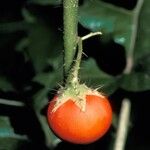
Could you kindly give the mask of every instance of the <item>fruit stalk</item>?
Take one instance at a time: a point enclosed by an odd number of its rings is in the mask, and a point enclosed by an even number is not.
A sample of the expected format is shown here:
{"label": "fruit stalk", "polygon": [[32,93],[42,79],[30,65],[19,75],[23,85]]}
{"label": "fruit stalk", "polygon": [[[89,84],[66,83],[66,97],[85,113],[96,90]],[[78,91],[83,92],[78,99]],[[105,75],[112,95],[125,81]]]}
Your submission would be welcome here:
{"label": "fruit stalk", "polygon": [[66,78],[70,70],[72,64],[76,49],[77,45],[77,34],[78,18],[78,0],[65,0],[63,1],[64,15],[64,78]]}
{"label": "fruit stalk", "polygon": [[69,74],[68,73],[68,77],[66,81],[67,81],[66,84],[67,86],[72,85],[74,88],[74,85],[78,85],[79,83],[78,79],[78,75],[80,67],[81,59],[82,61],[83,47],[83,41],[89,38],[97,35],[101,35],[103,33],[99,32],[93,32],[95,33],[90,33],[82,37],[78,37],[77,41],[78,47],[77,56],[74,61],[72,65],[73,65],[71,70]]}
{"label": "fruit stalk", "polygon": [[69,85],[74,85],[72,86],[79,84],[78,78],[78,74],[80,67],[81,60],[82,58],[83,48],[82,41],[81,37],[78,37],[78,48],[77,55],[73,64],[70,74],[68,76],[66,84]]}

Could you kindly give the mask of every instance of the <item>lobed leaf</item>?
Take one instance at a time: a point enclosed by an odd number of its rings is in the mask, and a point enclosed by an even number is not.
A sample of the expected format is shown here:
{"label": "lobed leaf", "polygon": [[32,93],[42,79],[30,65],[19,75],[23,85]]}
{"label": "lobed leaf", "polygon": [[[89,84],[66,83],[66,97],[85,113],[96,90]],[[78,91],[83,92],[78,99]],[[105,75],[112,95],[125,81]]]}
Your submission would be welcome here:
{"label": "lobed leaf", "polygon": [[115,42],[122,45],[126,48],[128,54],[129,47],[130,47],[132,28],[132,20],[133,18],[132,11],[126,10],[122,8],[120,8],[111,4],[106,3],[101,1],[95,0],[92,1],[85,1],[85,3],[80,7],[79,14],[79,21],[84,27],[89,29],[92,31],[103,31],[101,32],[105,35],[107,34],[108,36],[112,35],[112,38],[113,36]]}

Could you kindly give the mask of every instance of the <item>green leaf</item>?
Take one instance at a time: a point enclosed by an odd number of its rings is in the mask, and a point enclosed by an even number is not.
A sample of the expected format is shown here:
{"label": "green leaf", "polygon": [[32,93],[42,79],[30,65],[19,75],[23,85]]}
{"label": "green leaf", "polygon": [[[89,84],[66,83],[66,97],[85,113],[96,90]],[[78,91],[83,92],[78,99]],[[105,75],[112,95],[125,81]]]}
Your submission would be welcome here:
{"label": "green leaf", "polygon": [[148,16],[150,15],[150,11],[149,9],[150,5],[150,1],[148,0],[144,0],[143,3],[139,17],[139,22],[138,26],[137,37],[135,45],[134,54],[134,64],[133,71],[131,74],[125,75],[123,76],[122,83],[121,87],[129,91],[135,91],[133,92],[141,91],[150,90],[150,66],[149,68],[150,60],[150,48],[149,39],[150,29],[149,31],[150,22]]}
{"label": "green leaf", "polygon": [[58,62],[55,65],[55,70],[53,72],[43,73],[45,72],[39,73],[33,78],[34,83],[35,82],[37,82],[44,86],[44,88],[37,92],[33,97],[33,106],[37,116],[41,124],[41,126],[45,135],[45,139],[46,145],[51,145],[52,147],[56,145],[60,140],[56,137],[50,129],[48,125],[47,119],[40,113],[43,108],[47,105],[49,101],[47,96],[50,91],[57,86],[58,86],[58,83],[62,81],[62,68],[57,69],[58,66],[56,65]]}
{"label": "green leaf", "polygon": [[43,108],[47,105],[48,105],[48,96],[47,96],[49,92],[57,86],[58,86],[58,83],[62,81],[62,66],[60,69],[60,64],[61,58],[60,60],[60,55],[56,56],[58,57],[51,57],[51,59],[48,59],[48,63],[52,65],[54,68],[55,69],[51,72],[43,73],[45,72],[38,73],[33,79],[34,82],[37,82],[44,86],[44,88],[37,92],[33,97],[33,107],[36,113],[37,117],[39,120],[41,124],[41,126],[45,135],[46,145],[49,145],[54,146],[59,141],[57,137],[53,134],[48,125],[47,120],[44,116],[40,113]]}
{"label": "green leaf", "polygon": [[42,71],[49,66],[49,59],[51,58],[53,59],[59,56],[61,52],[62,48],[62,40],[58,34],[56,36],[56,34],[50,27],[45,25],[44,23],[39,23],[39,22],[32,25],[29,35],[29,43],[28,48],[27,50],[31,60],[32,60],[34,68],[35,68],[36,72],[40,72]]}
{"label": "green leaf", "polygon": [[12,91],[14,91],[14,87],[13,86],[8,80],[9,79],[4,78],[6,77],[0,76],[0,89],[5,92]]}
{"label": "green leaf", "polygon": [[62,77],[60,71],[53,71],[55,72],[44,73],[40,73],[36,75],[33,79],[33,81],[35,81],[41,84],[42,85],[43,85],[50,90],[56,86],[57,86],[60,81],[61,83]]}
{"label": "green leaf", "polygon": [[26,37],[27,38],[22,38],[16,45],[16,50],[19,51],[24,51],[24,49],[28,47],[29,43],[29,39]]}
{"label": "green leaf", "polygon": [[117,83],[117,78],[115,78],[105,73],[99,69],[94,59],[91,58],[86,61],[82,63],[81,67],[80,76],[81,82],[85,82],[88,86],[96,88],[99,88],[100,86],[100,90],[105,93],[110,94],[114,92],[118,86]]}
{"label": "green leaf", "polygon": [[35,17],[28,9],[24,8],[22,10],[22,14],[24,18],[25,21],[29,23],[33,23],[37,21],[36,15]]}
{"label": "green leaf", "polygon": [[136,63],[138,63],[139,59],[143,58],[142,57],[147,55],[150,51],[150,39],[149,41],[150,33],[150,22],[149,18],[150,14],[150,1],[148,0],[144,0],[143,2],[143,6],[140,13],[139,20],[138,30],[137,34],[137,38],[135,48],[135,52],[134,54]]}
{"label": "green leaf", "polygon": [[[0,24],[0,32],[5,33],[10,33],[22,30],[27,32],[28,36],[20,40],[16,46],[16,50],[21,51],[22,51],[25,56],[26,59],[31,59],[32,62],[36,72],[40,72],[42,71],[49,66],[49,64],[51,57],[54,61],[55,57],[59,56],[63,48],[62,43],[62,39],[56,30],[49,24],[47,25],[44,21],[40,20],[39,22],[39,18],[31,12],[24,8],[22,10],[22,14],[24,18],[24,21],[17,22],[3,23]],[[8,39],[8,36],[5,38]],[[0,42],[2,43],[6,42],[4,41],[5,42]],[[55,1],[54,1],[52,2],[57,2]]]}
{"label": "green leaf", "polygon": [[92,31],[102,31],[104,35],[108,34],[108,36],[112,35],[114,39],[115,42],[120,44],[126,47],[127,52],[128,52],[131,40],[131,36],[132,30],[131,31],[132,25],[133,14],[132,11],[126,10],[110,4],[101,1],[95,0],[91,1],[87,0],[80,8],[79,12],[79,21],[84,27],[89,29]]}
{"label": "green leaf", "polygon": [[150,75],[150,65],[149,67],[150,63],[150,52],[144,55],[143,53],[143,56],[142,56],[139,58],[137,63],[135,64],[134,69],[137,73],[138,72],[144,73]]}
{"label": "green leaf", "polygon": [[19,146],[26,142],[27,142],[27,137],[25,136],[18,135],[14,133],[13,128],[12,128],[8,117],[4,117],[0,116],[0,149],[3,150],[16,150],[18,147]]}
{"label": "green leaf", "polygon": [[138,72],[134,72],[132,73],[123,75],[122,78],[121,83],[121,87],[126,90],[129,91],[136,92],[141,91],[150,90],[150,75],[144,73]]}
{"label": "green leaf", "polygon": [[42,5],[57,5],[62,3],[62,0],[29,0],[29,2]]}
{"label": "green leaf", "polygon": [[45,116],[41,114],[41,110],[47,105],[48,105],[48,101],[49,103],[47,96],[47,95],[49,91],[49,89],[47,88],[43,88],[43,89],[37,92],[33,97],[33,108],[41,125],[43,131],[45,136],[45,142],[47,146],[53,147],[56,142],[58,139],[52,132],[49,127],[48,124],[46,117],[47,116]]}
{"label": "green leaf", "polygon": [[24,21],[17,21],[19,22],[14,22],[0,23],[0,33],[13,33],[17,31],[23,31],[27,29],[28,28],[28,24]]}

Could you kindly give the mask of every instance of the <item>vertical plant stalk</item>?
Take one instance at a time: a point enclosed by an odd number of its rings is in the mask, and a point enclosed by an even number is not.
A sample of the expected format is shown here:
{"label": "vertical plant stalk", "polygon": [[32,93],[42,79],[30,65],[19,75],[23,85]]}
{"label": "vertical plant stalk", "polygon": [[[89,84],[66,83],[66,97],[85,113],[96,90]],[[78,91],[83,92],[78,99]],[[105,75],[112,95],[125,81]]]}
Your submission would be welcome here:
{"label": "vertical plant stalk", "polygon": [[[124,150],[127,137],[129,125],[129,121],[131,108],[131,104],[129,100],[127,99],[123,99],[122,104],[119,120],[119,124],[118,127],[114,144],[113,150]],[[133,24],[132,29],[131,42],[129,50],[130,53],[127,59],[127,63],[126,67],[124,71],[125,74],[129,74],[132,70],[133,65],[133,61],[134,49],[136,41],[138,28],[138,20],[140,13],[140,11],[143,5],[144,0],[138,0],[137,4],[134,10],[133,11]]]}
{"label": "vertical plant stalk", "polygon": [[64,16],[64,77],[66,77],[67,76],[72,64],[76,49],[77,45],[77,34],[78,18],[78,0],[63,0]]}
{"label": "vertical plant stalk", "polygon": [[114,145],[113,150],[124,150],[125,145],[128,131],[129,126],[129,122],[131,109],[131,104],[129,100],[128,99],[124,99],[122,102],[122,104],[120,113],[119,122],[118,129],[116,135],[116,137]]}
{"label": "vertical plant stalk", "polygon": [[144,0],[138,0],[137,4],[134,10],[133,11],[133,21],[132,30],[131,39],[131,43],[129,49],[130,54],[129,55],[127,59],[127,64],[125,69],[124,72],[125,73],[127,74],[131,72],[133,65],[133,57],[134,49],[136,41],[137,36],[138,22],[140,11],[143,5]]}

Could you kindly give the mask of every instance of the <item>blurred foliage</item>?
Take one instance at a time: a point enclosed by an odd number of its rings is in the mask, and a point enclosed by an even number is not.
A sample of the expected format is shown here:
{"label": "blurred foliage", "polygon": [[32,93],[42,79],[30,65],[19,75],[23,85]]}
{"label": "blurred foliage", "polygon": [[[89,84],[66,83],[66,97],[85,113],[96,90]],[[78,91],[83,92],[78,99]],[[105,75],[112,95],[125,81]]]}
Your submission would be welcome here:
{"label": "blurred foliage", "polygon": [[62,0],[29,0],[29,2],[42,5],[56,5],[61,4]]}
{"label": "blurred foliage", "polygon": [[[81,71],[80,73],[81,79],[79,79],[83,82],[84,82],[89,86],[94,87],[92,88],[97,88],[102,92],[104,92],[108,94],[113,93],[117,88],[118,87],[117,82],[117,78],[116,78],[112,76],[107,74],[98,68],[98,67],[95,61],[93,60],[95,59],[90,58],[87,61],[83,62],[82,66],[81,64]],[[91,73],[91,69],[92,67],[92,71]],[[101,84],[96,84],[99,83]]]}
{"label": "blurred foliage", "polygon": [[99,31],[99,30],[106,34],[110,34],[112,35],[115,42],[124,46],[128,52],[130,45],[131,40],[131,36],[132,30],[131,31],[132,25],[133,14],[131,10],[126,10],[122,8],[117,8],[116,10],[116,6],[110,5],[112,4],[107,4],[101,1],[95,0],[93,1],[86,1],[82,7],[81,6],[80,11],[79,20],[82,25],[87,28],[94,32],[95,31]]}
{"label": "blurred foliage", "polygon": [[[62,29],[63,25],[62,0],[26,0],[19,2],[16,0],[12,5],[12,10],[10,5],[0,3],[4,8],[0,10],[0,98],[6,99],[22,101],[26,106],[30,108],[35,115],[44,136],[44,145],[48,147],[54,147],[59,141],[53,134],[49,128],[46,119],[46,106],[57,90],[62,83],[63,77],[63,33]],[[80,77],[80,81],[85,83],[94,88],[100,88],[99,90],[110,95],[114,93],[120,88],[126,91],[133,92],[138,92],[150,90],[150,51],[149,53],[150,46],[149,41],[150,29],[149,31],[150,22],[148,18],[150,14],[150,0],[144,0],[142,8],[139,17],[138,22],[135,23],[136,7],[130,10],[126,8],[117,6],[117,4],[112,4],[99,0],[82,0],[80,5],[79,12],[79,21],[81,28],[79,26],[80,34],[88,33],[92,31],[102,31],[103,33],[102,37],[92,43],[93,40],[89,40],[84,45],[88,58],[84,57],[81,66]],[[7,115],[7,109],[4,109],[4,116],[0,114],[0,150],[14,150],[19,149],[20,144],[29,141],[35,141],[26,132],[24,137],[21,132],[24,127],[18,127],[20,132],[16,134],[13,129],[14,125],[13,124]],[[125,53],[126,61],[130,56],[133,61],[133,66],[131,71],[127,74],[121,71],[116,75],[107,72],[105,66],[109,67],[113,71],[114,64],[109,60],[103,56],[102,49],[108,45],[110,49],[107,51],[108,55],[118,57],[117,52],[112,49],[111,40],[117,49],[120,46]],[[130,49],[131,45],[134,41],[132,35],[137,34],[137,37],[132,49]],[[3,110],[4,106],[15,107],[4,104],[6,105],[1,104],[1,99],[0,100],[0,110]],[[121,66],[121,62],[118,62],[114,69],[114,70]],[[133,30],[133,26],[138,26],[137,33]],[[115,58],[115,61],[119,60],[124,58]],[[104,63],[99,63],[98,59],[100,59]],[[42,143],[37,142],[37,146]],[[96,53],[91,53],[95,50]],[[122,70],[125,69],[122,65]],[[10,111],[15,111],[16,108]]]}
{"label": "blurred foliage", "polygon": [[28,140],[27,142],[27,137],[15,134],[12,127],[11,126],[10,122],[8,117],[0,117],[0,149],[8,150],[12,149],[10,150],[15,150],[24,143],[26,142],[27,144]]}
{"label": "blurred foliage", "polygon": [[1,77],[0,75],[0,89],[5,92],[9,91],[13,91],[14,89],[11,83],[3,76]]}

